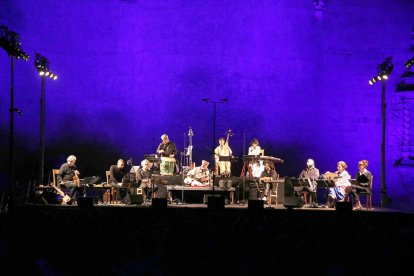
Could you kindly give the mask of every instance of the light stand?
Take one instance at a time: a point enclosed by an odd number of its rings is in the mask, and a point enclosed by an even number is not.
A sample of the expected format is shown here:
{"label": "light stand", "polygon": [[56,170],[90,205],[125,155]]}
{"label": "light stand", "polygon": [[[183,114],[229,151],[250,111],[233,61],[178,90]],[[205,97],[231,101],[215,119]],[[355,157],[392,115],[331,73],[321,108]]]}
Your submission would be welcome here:
{"label": "light stand", "polygon": [[[21,44],[20,40],[20,36],[16,33],[10,30],[5,26],[0,26],[0,46],[6,51],[10,58],[11,77],[10,94],[10,106],[9,110],[10,114],[9,146],[9,171],[11,183],[10,188],[11,189],[10,196],[12,196],[14,188],[15,177],[14,176],[14,112],[17,112],[20,116],[24,114],[19,109],[14,106],[14,59],[22,59],[26,61],[30,58],[25,52],[21,50],[20,46]],[[1,206],[2,209],[5,206]],[[4,203],[2,199],[2,204]]]}
{"label": "light stand", "polygon": [[34,64],[38,71],[39,75],[41,78],[41,82],[40,115],[40,162],[39,183],[42,184],[44,180],[44,161],[45,141],[44,137],[45,115],[45,77],[49,77],[54,80],[57,80],[57,75],[51,72],[49,68],[50,67],[50,63],[47,58],[43,56],[36,52],[36,58]]}
{"label": "light stand", "polygon": [[[228,102],[229,101],[225,98],[224,98],[217,100],[212,100],[208,98],[206,98],[202,99],[203,102],[213,104],[214,109],[213,110],[213,140],[212,147],[213,151],[212,158],[213,168],[213,170],[214,172],[217,165],[216,162],[215,153],[216,133],[216,114],[217,104],[223,104]],[[216,177],[215,173],[213,173],[212,178],[212,191],[213,201],[215,198],[215,194],[214,196],[215,190],[214,185],[215,175]]]}
{"label": "light stand", "polygon": [[378,72],[377,76],[369,80],[369,84],[373,85],[377,80],[381,80],[381,97],[382,117],[382,121],[381,156],[381,207],[386,208],[390,200],[387,195],[386,186],[386,182],[385,173],[386,169],[385,156],[385,150],[386,134],[385,136],[386,128],[386,99],[385,95],[386,87],[386,81],[391,73],[393,69],[393,65],[391,62],[392,56],[386,58],[386,60],[377,67]]}

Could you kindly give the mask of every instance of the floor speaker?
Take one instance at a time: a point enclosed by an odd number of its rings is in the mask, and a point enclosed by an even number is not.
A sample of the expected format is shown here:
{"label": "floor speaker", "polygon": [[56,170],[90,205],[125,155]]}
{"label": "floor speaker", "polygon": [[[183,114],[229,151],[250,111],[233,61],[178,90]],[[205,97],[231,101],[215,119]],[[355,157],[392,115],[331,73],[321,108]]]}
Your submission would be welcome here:
{"label": "floor speaker", "polygon": [[143,203],[144,199],[142,194],[138,194],[136,195],[129,195],[129,199],[128,204],[132,205],[141,204]]}
{"label": "floor speaker", "polygon": [[297,208],[301,208],[302,206],[301,198],[293,196],[294,197],[288,196],[290,197],[285,197],[284,204],[283,202],[284,207],[289,208],[287,209]]}
{"label": "floor speaker", "polygon": [[168,195],[167,186],[165,185],[158,185],[157,190],[155,194],[157,198],[166,199],[167,199]]}

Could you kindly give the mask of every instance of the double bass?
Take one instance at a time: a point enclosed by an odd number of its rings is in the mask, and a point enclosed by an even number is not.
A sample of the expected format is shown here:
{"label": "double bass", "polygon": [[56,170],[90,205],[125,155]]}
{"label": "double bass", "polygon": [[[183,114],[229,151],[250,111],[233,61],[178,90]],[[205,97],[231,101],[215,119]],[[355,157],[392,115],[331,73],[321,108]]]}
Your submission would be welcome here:
{"label": "double bass", "polygon": [[[232,132],[230,128],[226,133],[226,139],[224,145],[224,147],[228,147],[229,143],[229,137],[232,136]],[[216,155],[215,162],[216,160],[215,165],[215,174],[218,175],[219,173],[219,164],[218,164],[220,156],[216,153],[215,153]],[[230,156],[229,157],[230,159]]]}
{"label": "double bass", "polygon": [[189,164],[191,169],[193,169],[195,167],[195,163],[192,162],[192,148],[193,150],[192,140],[193,132],[191,127],[189,127],[189,133],[188,131],[189,140],[189,144],[187,152],[188,152],[189,160]]}

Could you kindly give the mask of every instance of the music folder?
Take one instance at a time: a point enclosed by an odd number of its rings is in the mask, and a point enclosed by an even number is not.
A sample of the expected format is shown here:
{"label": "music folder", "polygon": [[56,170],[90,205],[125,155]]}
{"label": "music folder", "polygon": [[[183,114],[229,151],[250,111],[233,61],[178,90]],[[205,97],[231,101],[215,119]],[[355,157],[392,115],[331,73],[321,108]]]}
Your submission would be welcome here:
{"label": "music folder", "polygon": [[368,183],[369,181],[369,180],[365,174],[362,174],[360,175],[356,178],[356,181],[359,183]]}

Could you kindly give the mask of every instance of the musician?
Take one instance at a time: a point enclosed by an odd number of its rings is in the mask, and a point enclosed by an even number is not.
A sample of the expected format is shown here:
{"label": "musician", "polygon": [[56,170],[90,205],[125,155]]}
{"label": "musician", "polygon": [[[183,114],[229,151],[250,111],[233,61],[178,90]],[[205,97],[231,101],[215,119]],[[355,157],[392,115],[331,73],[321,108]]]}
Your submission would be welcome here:
{"label": "musician", "polygon": [[219,145],[215,150],[215,156],[216,156],[215,160],[218,165],[219,169],[219,174],[225,176],[230,176],[231,172],[231,165],[230,161],[219,161],[220,156],[221,157],[229,157],[233,154],[231,149],[225,141],[226,140],[222,137],[220,138],[219,139]]}
{"label": "musician", "polygon": [[[350,174],[346,171],[347,167],[347,164],[343,161],[339,161],[337,164],[337,171],[335,172],[336,176],[334,180],[335,182],[335,187],[333,188],[329,188],[328,193],[328,207],[334,207],[335,203],[339,201],[343,201],[346,194],[351,184],[349,181],[351,178]],[[329,171],[326,173],[330,173]]]}
{"label": "musician", "polygon": [[[263,161],[259,160],[261,161],[251,161],[249,162],[249,166],[248,177],[260,177],[264,169]],[[259,156],[260,156],[261,152],[261,147],[259,146],[259,142],[257,138],[253,138],[250,143],[251,145],[248,150],[248,155]],[[251,171],[251,175],[249,175],[250,173]]]}
{"label": "musician", "polygon": [[[358,185],[352,185],[352,186],[349,190],[346,196],[346,199],[348,199],[349,195],[352,194],[356,202],[356,209],[362,209],[362,206],[358,194],[362,191],[366,191],[367,193],[371,193],[370,184],[372,176],[371,172],[367,170],[368,162],[367,160],[362,160],[358,162],[358,167],[359,171],[357,173],[355,177],[358,182]],[[361,176],[365,176],[366,177],[361,177]]]}
{"label": "musician", "polygon": [[117,201],[118,201],[122,202],[127,194],[127,190],[124,186],[123,188],[122,185],[123,180],[127,175],[127,173],[125,169],[125,163],[123,159],[119,159],[117,162],[117,165],[111,165],[110,170],[110,184],[111,186],[116,188],[117,192]]}
{"label": "musician", "polygon": [[268,195],[270,188],[271,188],[269,180],[277,180],[277,173],[275,169],[274,164],[271,162],[265,162],[264,167],[264,169],[260,176],[260,180],[264,182],[266,185],[265,191],[265,195]]}
{"label": "musician", "polygon": [[136,179],[140,188],[143,189],[144,197],[145,197],[145,201],[149,202],[153,196],[153,191],[155,195],[155,193],[158,192],[165,194],[167,193],[167,187],[164,185],[159,185],[155,184],[152,178],[151,163],[146,159],[145,159],[141,161],[141,166],[138,170],[136,174]]}
{"label": "musician", "polygon": [[175,155],[177,151],[176,146],[173,142],[169,140],[169,138],[167,134],[163,134],[161,137],[162,141],[159,145],[157,149],[157,153],[162,157],[169,157],[173,158]]}
{"label": "musician", "polygon": [[205,160],[202,160],[202,162],[201,166],[195,168],[189,171],[186,178],[185,177],[184,182],[185,184],[189,184],[192,186],[208,186],[209,184],[210,173],[208,168],[209,162]]}
{"label": "musician", "polygon": [[310,186],[308,187],[304,187],[303,190],[308,192],[309,193],[312,200],[312,207],[318,207],[318,203],[316,191],[317,191],[317,183],[316,181],[319,177],[319,171],[315,166],[314,160],[312,159],[308,159],[306,165],[307,165],[305,169],[300,173],[299,178],[300,179],[305,179],[309,182]]}
{"label": "musician", "polygon": [[250,143],[251,146],[249,147],[248,151],[248,155],[260,155],[261,151],[261,147],[259,146],[259,142],[257,138],[253,138]]}
{"label": "musician", "polygon": [[77,168],[75,164],[77,159],[75,155],[71,155],[67,157],[67,162],[61,165],[59,172],[57,176],[57,181],[59,185],[71,189],[69,197],[74,198],[75,194],[81,189],[78,189],[78,183],[74,180],[75,176],[81,175]]}

